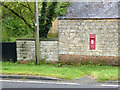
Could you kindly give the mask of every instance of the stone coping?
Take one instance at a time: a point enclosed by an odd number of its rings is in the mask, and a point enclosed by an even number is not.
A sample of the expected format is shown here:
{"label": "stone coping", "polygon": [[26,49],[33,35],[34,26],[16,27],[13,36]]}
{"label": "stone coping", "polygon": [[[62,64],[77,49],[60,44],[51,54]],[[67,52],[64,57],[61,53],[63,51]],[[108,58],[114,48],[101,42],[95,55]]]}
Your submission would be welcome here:
{"label": "stone coping", "polygon": [[[39,38],[40,41],[58,41],[58,38]],[[35,41],[35,38],[18,38],[17,40],[16,38],[16,42],[18,40],[23,41],[21,40],[30,41]]]}

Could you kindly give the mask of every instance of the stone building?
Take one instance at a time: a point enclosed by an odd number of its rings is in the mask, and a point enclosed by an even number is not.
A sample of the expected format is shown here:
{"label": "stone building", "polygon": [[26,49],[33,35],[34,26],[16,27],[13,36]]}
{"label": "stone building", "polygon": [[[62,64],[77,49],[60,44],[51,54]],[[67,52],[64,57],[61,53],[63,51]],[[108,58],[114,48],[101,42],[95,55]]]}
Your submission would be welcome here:
{"label": "stone building", "polygon": [[59,50],[60,60],[66,62],[72,62],[77,63],[79,62],[84,63],[90,61],[94,61],[92,62],[97,63],[112,64],[116,65],[118,64],[118,60],[120,55],[120,50],[119,52],[120,46],[120,38],[119,33],[120,35],[119,24],[119,13],[118,9],[119,3],[117,2],[76,2],[72,2],[70,6],[67,9],[66,14],[67,15],[58,17],[59,21]]}
{"label": "stone building", "polygon": [[[115,2],[72,2],[70,6],[67,8],[66,15],[64,16],[59,16],[58,19],[59,38],[57,39],[40,39],[40,58],[45,60],[49,62],[56,62],[61,61],[59,62],[75,63],[79,63],[86,64],[91,62],[97,64],[97,63],[101,64],[114,65],[118,65],[118,62],[120,54],[120,40],[119,19],[120,21],[119,14],[119,3]],[[35,60],[35,44],[34,39],[17,39],[17,60]]]}

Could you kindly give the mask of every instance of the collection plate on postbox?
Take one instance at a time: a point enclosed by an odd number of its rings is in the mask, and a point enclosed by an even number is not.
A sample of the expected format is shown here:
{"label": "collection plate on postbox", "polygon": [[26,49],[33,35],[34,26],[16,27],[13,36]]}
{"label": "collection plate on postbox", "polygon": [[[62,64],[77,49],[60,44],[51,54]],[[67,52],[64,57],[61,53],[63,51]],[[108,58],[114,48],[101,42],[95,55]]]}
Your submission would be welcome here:
{"label": "collection plate on postbox", "polygon": [[90,41],[89,46],[90,50],[95,50],[96,39],[96,35],[94,34],[90,34],[90,40],[89,38]]}

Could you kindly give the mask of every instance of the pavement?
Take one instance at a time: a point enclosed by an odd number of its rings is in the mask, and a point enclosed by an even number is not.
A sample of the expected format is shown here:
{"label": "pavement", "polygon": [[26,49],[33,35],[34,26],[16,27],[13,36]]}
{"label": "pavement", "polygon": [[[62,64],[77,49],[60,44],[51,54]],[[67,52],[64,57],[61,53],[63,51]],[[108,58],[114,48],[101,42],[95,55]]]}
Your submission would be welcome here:
{"label": "pavement", "polygon": [[62,79],[56,78],[45,76],[41,76],[27,75],[10,75],[0,74],[0,78],[4,78],[2,79],[6,78],[9,79],[26,79],[39,80],[46,80],[59,81],[64,80]]}

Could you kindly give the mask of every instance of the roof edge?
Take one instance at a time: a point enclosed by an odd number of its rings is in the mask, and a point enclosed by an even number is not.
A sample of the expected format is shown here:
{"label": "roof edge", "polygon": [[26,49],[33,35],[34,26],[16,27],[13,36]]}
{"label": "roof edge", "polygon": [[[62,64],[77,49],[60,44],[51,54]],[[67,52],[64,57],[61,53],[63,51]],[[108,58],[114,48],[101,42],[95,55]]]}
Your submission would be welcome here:
{"label": "roof edge", "polygon": [[97,20],[110,19],[120,19],[120,17],[118,18],[86,18],[74,17],[70,18],[72,17],[58,17],[58,20],[89,20],[87,19],[92,20]]}

